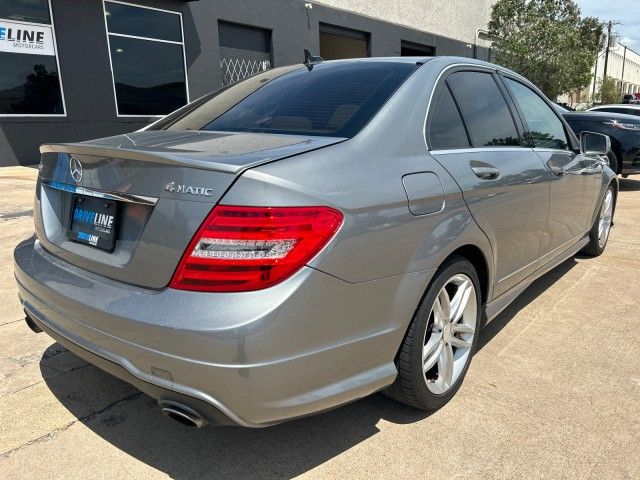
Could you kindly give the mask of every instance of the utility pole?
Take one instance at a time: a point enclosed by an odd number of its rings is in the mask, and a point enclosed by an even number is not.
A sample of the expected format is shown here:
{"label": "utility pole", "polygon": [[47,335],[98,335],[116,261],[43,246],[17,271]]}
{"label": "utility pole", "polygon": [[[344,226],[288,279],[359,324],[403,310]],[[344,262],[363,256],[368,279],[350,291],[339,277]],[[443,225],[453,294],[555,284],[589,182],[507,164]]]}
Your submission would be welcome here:
{"label": "utility pole", "polygon": [[627,46],[623,46],[624,48],[623,60],[621,78],[621,86],[622,94],[627,93],[625,92],[624,91],[624,76],[626,61]]}
{"label": "utility pole", "polygon": [[592,98],[592,101],[596,101],[593,99],[595,98],[596,90],[597,79],[598,65],[600,54],[596,57],[596,59],[594,72],[593,79]]}
{"label": "utility pole", "polygon": [[607,41],[605,54],[604,73],[604,78],[606,78],[608,69],[609,52],[611,44],[611,36],[612,34],[613,22],[611,21],[608,22],[607,33]]}

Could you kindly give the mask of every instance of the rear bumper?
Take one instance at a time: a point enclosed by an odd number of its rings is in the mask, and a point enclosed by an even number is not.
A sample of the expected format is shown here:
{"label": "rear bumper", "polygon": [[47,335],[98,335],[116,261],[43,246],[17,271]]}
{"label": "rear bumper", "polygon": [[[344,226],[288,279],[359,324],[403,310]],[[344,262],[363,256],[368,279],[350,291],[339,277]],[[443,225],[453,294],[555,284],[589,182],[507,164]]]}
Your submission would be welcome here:
{"label": "rear bumper", "polygon": [[396,375],[394,357],[415,308],[433,272],[420,272],[358,284],[347,283],[311,268],[305,268],[286,281],[272,288],[255,292],[217,294],[174,290],[149,290],[114,281],[79,269],[47,253],[34,238],[19,244],[14,253],[15,273],[23,306],[45,332],[85,359],[132,384],[158,400],[178,401],[191,407],[213,423],[232,423],[251,427],[264,426],[327,409],[363,397],[392,383]]}

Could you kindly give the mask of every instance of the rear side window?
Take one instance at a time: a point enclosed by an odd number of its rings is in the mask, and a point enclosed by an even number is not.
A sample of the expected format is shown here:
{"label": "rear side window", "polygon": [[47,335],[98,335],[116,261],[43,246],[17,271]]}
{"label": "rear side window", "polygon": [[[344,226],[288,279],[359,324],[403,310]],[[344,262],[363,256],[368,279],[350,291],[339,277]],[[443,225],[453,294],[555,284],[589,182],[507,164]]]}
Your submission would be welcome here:
{"label": "rear side window", "polygon": [[476,72],[458,72],[450,75],[447,81],[450,85],[461,109],[474,147],[507,146],[520,146],[521,142],[512,117],[506,102],[492,75],[488,73]]}
{"label": "rear side window", "polygon": [[528,128],[528,133],[531,137],[534,147],[540,148],[567,149],[569,148],[568,140],[562,123],[555,113],[541,97],[528,87],[512,79],[506,78],[505,82],[511,91],[523,114]]}
{"label": "rear side window", "polygon": [[[321,136],[352,137],[374,116],[381,107],[417,67],[416,63],[407,63],[383,61],[346,63],[323,63],[316,65],[310,70],[302,66],[274,76],[264,76],[260,85],[249,79],[234,86],[200,105],[178,121],[165,128],[176,129],[188,125],[192,129],[213,131],[254,132]],[[230,104],[229,99],[238,99]]]}
{"label": "rear side window", "polygon": [[430,148],[435,150],[440,149],[467,148],[470,147],[468,137],[462,119],[451,94],[448,88],[445,85],[438,94],[433,111],[429,135]]}

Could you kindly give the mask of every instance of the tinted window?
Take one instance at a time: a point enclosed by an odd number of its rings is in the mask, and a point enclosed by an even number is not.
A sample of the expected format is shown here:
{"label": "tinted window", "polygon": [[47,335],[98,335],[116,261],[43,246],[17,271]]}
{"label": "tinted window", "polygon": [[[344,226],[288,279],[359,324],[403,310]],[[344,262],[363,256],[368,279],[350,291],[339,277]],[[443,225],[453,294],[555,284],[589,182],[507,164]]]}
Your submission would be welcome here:
{"label": "tinted window", "polygon": [[[151,9],[109,2],[105,2],[105,8],[117,111],[119,115],[164,115],[186,104],[188,100],[180,15]],[[133,37],[149,37],[144,39]]]}
{"label": "tinted window", "polygon": [[115,33],[173,41],[182,42],[182,38],[180,18],[178,14],[151,9],[109,2],[105,2],[105,11],[109,33]]}
{"label": "tinted window", "polygon": [[[222,95],[216,96],[201,105],[179,121],[180,126],[199,124],[197,128],[205,130],[258,132],[350,137],[356,134],[373,116],[398,87],[416,68],[415,63],[373,62],[322,63],[309,70],[304,66],[286,70],[284,74],[278,75],[279,71],[262,75],[263,84],[253,91],[245,91],[256,87],[253,78],[236,84]],[[237,103],[229,105],[227,100],[239,96]],[[207,117],[207,111],[218,115]]]}
{"label": "tinted window", "polygon": [[532,139],[534,146],[540,148],[568,149],[569,145],[563,124],[555,113],[547,104],[544,100],[528,87],[516,81],[506,78],[506,83],[513,94],[515,101],[517,101],[524,116],[528,128],[528,132]]}
{"label": "tinted window", "polygon": [[63,114],[62,98],[55,56],[20,54],[0,52],[0,69],[2,73],[0,77],[0,114]]}
{"label": "tinted window", "polygon": [[109,37],[118,110],[119,115],[149,115],[166,114],[187,103],[182,46],[178,45],[114,36]]}
{"label": "tinted window", "polygon": [[513,119],[503,96],[491,74],[478,72],[458,72],[449,76],[448,81],[459,104],[468,127],[472,142],[474,147],[497,146],[520,146],[520,140]]}
{"label": "tinted window", "polygon": [[[49,13],[49,0],[0,0],[0,41],[2,49],[7,51],[0,52],[0,115],[53,115],[64,114],[61,82],[56,59],[56,51]],[[47,24],[47,26],[12,23],[10,21]],[[15,41],[20,37],[23,41]]]}
{"label": "tinted window", "polygon": [[470,146],[468,138],[461,117],[448,88],[445,87],[440,89],[433,111],[430,129],[430,148],[435,149],[465,148]]}
{"label": "tinted window", "polygon": [[50,24],[49,9],[48,0],[0,0],[0,18],[36,23],[41,23]]}

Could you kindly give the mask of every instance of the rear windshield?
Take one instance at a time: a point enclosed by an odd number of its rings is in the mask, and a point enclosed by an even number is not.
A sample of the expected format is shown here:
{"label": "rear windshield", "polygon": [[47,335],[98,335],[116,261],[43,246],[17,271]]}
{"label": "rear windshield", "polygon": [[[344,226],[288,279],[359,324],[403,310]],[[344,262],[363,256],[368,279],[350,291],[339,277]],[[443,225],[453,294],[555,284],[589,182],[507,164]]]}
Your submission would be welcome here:
{"label": "rear windshield", "polygon": [[327,136],[350,138],[363,128],[393,93],[418,66],[413,63],[367,61],[363,62],[327,62],[316,65],[310,70],[303,66],[291,67],[273,70],[251,78],[220,92],[197,104],[194,108],[158,124],[157,128],[173,130],[191,130],[249,132]]}

